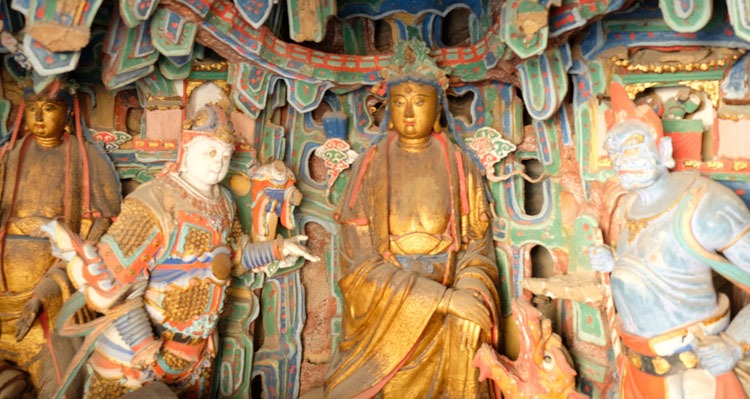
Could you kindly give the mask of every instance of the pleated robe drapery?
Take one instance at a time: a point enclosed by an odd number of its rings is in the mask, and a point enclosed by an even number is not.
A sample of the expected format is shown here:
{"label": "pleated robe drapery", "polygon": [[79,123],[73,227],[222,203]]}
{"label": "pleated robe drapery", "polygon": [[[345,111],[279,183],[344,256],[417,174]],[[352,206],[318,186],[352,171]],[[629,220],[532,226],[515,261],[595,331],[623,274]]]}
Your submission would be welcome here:
{"label": "pleated robe drapery", "polygon": [[[354,166],[349,184],[340,202],[335,216],[341,225],[342,243],[341,257],[342,277],[339,282],[344,302],[342,336],[327,373],[325,391],[326,397],[334,398],[373,397],[488,397],[489,383],[479,383],[477,370],[471,365],[476,349],[484,342],[497,343],[499,327],[497,286],[499,277],[490,234],[488,207],[479,173],[469,158],[442,134],[433,134],[433,139],[441,143],[450,180],[450,193],[435,194],[452,196],[451,234],[454,239],[448,258],[447,271],[442,281],[436,281],[402,269],[389,250],[388,206],[389,202],[388,147],[397,136],[392,134],[366,152]],[[461,345],[466,322],[454,316],[438,313],[438,306],[447,288],[472,290],[479,294],[490,311],[494,326],[491,336],[481,333],[468,338],[469,348]]]}

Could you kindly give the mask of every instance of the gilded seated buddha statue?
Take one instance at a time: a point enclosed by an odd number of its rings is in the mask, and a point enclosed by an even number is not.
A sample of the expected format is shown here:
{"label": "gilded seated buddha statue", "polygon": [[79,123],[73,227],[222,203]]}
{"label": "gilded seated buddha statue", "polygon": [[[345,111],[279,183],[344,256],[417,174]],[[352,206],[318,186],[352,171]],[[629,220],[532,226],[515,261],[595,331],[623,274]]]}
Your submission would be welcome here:
{"label": "gilded seated buddha statue", "polygon": [[338,282],[344,301],[342,336],[328,370],[324,394],[331,398],[404,397],[423,398],[434,397],[457,398],[488,397],[489,385],[478,382],[478,371],[471,365],[474,354],[482,342],[496,343],[498,336],[498,271],[490,238],[488,205],[482,185],[481,176],[469,156],[440,131],[440,111],[447,112],[444,90],[448,79],[429,57],[423,42],[399,42],[390,69],[384,71],[387,96],[387,135],[358,159],[335,215],[341,226],[342,253],[342,277]]}
{"label": "gilded seated buddha statue", "polygon": [[[88,239],[96,241],[120,209],[120,185],[111,161],[83,136],[79,115],[73,115],[75,94],[69,86],[60,80],[56,80],[39,93],[27,88],[21,113],[24,123],[17,122],[10,141],[0,149],[0,232],[2,239],[0,262],[0,365],[0,379],[4,381],[19,369],[29,374],[30,385],[39,397],[49,397],[56,390],[56,376],[66,368],[66,356],[74,354],[74,347],[54,334],[55,318],[63,302],[74,289],[61,269],[52,267],[55,261],[47,238],[42,235],[40,227],[51,219],[57,219]],[[0,397],[19,397],[14,390],[20,385],[6,384],[0,388]],[[57,353],[53,357],[48,348],[52,346]]]}

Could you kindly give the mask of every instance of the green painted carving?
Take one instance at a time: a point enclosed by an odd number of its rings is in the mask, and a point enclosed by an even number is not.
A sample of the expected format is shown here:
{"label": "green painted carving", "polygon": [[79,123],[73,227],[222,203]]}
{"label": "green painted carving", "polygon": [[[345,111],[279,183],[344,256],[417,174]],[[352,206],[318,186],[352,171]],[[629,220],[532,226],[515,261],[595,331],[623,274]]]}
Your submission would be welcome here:
{"label": "green painted carving", "polygon": [[[269,93],[270,85],[273,75],[267,69],[246,63],[238,63],[236,64],[230,64],[230,69],[229,74],[233,89],[242,100],[250,103],[259,111],[266,107],[267,94]],[[249,116],[257,118],[258,114]]]}
{"label": "green painted carving", "polygon": [[158,62],[158,69],[163,76],[170,80],[180,80],[187,79],[191,73],[192,61],[182,66],[177,66],[166,57],[161,57]]}
{"label": "green painted carving", "polygon": [[573,301],[573,311],[575,331],[576,337],[582,341],[605,347],[608,343],[601,317],[601,310],[581,302]]}
{"label": "green painted carving", "polygon": [[298,271],[288,274],[269,278],[262,289],[260,301],[263,315],[262,334],[266,339],[254,355],[252,375],[261,375],[263,383],[268,385],[263,386],[264,397],[295,398],[299,393],[299,373],[291,373],[287,370],[298,370],[301,362],[301,333],[304,323],[304,308],[303,303],[304,294]]}
{"label": "green painted carving", "polygon": [[336,5],[335,1],[329,0],[288,0],[287,3],[289,19],[289,34],[292,40],[297,42],[310,41],[319,42],[323,39],[326,29],[326,23],[328,19],[336,14]]}
{"label": "green painted carving", "polygon": [[142,79],[139,79],[136,83],[136,87],[139,92],[139,98],[145,99],[150,96],[153,97],[171,97],[181,95],[181,93],[177,93],[173,82],[168,78],[163,75],[157,70],[150,75]]}
{"label": "green painted carving", "polygon": [[[222,321],[220,325],[221,349],[221,354],[215,387],[218,392],[214,392],[213,397],[227,398],[242,397],[251,391],[252,371],[252,361],[254,350],[253,336],[249,332],[251,323],[256,319],[260,312],[259,301],[253,291],[262,287],[266,275],[260,274],[248,273],[249,277],[233,279],[229,291]],[[235,295],[237,291],[246,295]]]}
{"label": "green painted carving", "polygon": [[664,20],[671,29],[677,32],[687,33],[700,31],[707,24],[711,17],[713,8],[711,0],[659,0],[659,6],[662,11]]}
{"label": "green painted carving", "polygon": [[[605,379],[613,372],[608,367],[593,360],[590,360],[582,356],[576,356],[577,371],[580,373],[580,377],[601,383],[605,381]],[[591,396],[595,398],[603,396]]]}
{"label": "green painted carving", "polygon": [[537,158],[541,161],[544,166],[546,174],[555,175],[560,171],[560,149],[558,143],[558,136],[555,118],[551,118],[543,121],[534,121],[533,124],[537,138]]}
{"label": "green painted carving", "polygon": [[549,34],[548,21],[548,13],[547,9],[536,1],[522,0],[511,0],[504,3],[502,8],[501,23],[501,34],[503,39],[510,48],[521,58],[526,58],[540,54],[546,49]]}
{"label": "green painted carving", "polygon": [[342,30],[344,50],[345,54],[359,55],[363,55],[367,54],[367,50],[363,41],[366,33],[363,30],[363,19],[356,19],[348,23],[342,24]]}
{"label": "green painted carving", "polygon": [[159,0],[121,0],[119,9],[121,17],[127,26],[133,28],[145,21],[153,14],[159,4]]}
{"label": "green painted carving", "polygon": [[189,21],[177,13],[160,7],[155,13],[151,19],[150,31],[154,47],[162,54],[169,57],[178,57],[187,56],[191,54],[196,33],[197,33],[197,24]]}
{"label": "green painted carving", "polygon": [[605,93],[607,79],[602,65],[597,60],[586,63],[581,60],[576,60],[574,67],[574,89],[575,93],[573,103],[574,123],[576,134],[576,153],[580,169],[581,176],[584,181],[605,181],[615,174],[610,168],[600,164],[600,160],[605,156],[601,147],[602,139],[601,134],[606,130],[599,118],[600,107],[598,95]]}
{"label": "green painted carving", "polygon": [[529,59],[517,66],[519,72],[523,97],[527,110],[532,118],[536,120],[545,120],[551,117],[558,109],[567,95],[568,87],[568,77],[567,72],[571,65],[570,60],[570,48],[568,44],[549,50],[537,57]]}
{"label": "green painted carving", "polygon": [[750,18],[749,11],[746,0],[726,0],[728,8],[730,22],[734,29],[734,33],[739,37],[746,41],[750,41]]}
{"label": "green painted carving", "polygon": [[[596,16],[604,14],[608,9],[612,1],[608,0],[601,0],[597,1],[586,2],[585,5],[578,7],[579,11],[582,18],[588,20]],[[574,5],[581,5],[582,2],[578,0],[563,0],[563,6]]]}
{"label": "green painted carving", "polygon": [[110,28],[110,39],[106,42],[104,50],[105,55],[102,76],[102,81],[109,90],[124,86],[152,73],[160,53],[153,47],[151,42],[144,38],[148,36],[147,31],[148,27],[145,23],[129,29],[119,18],[114,26]]}
{"label": "green painted carving", "polygon": [[589,247],[598,244],[599,224],[597,219],[590,215],[582,215],[577,217],[575,221],[573,234],[574,240],[571,244],[570,258],[569,259],[568,273],[572,273],[582,271],[591,271],[590,263],[590,259],[587,253]]}

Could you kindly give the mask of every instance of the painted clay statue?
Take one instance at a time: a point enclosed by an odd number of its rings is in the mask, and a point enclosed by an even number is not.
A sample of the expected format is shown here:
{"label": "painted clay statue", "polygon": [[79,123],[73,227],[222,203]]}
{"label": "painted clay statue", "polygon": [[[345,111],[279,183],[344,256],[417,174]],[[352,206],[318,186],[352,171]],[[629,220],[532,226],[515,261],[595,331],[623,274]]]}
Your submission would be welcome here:
{"label": "painted clay statue", "polygon": [[479,383],[477,370],[472,363],[475,352],[482,343],[495,343],[498,333],[498,272],[490,239],[488,206],[482,186],[481,176],[469,156],[439,131],[440,111],[448,112],[445,101],[446,76],[429,57],[424,43],[406,40],[396,46],[392,69],[384,71],[388,103],[387,136],[359,158],[352,171],[351,179],[335,215],[341,226],[342,246],[342,277],[338,282],[344,300],[342,333],[338,347],[329,366],[325,386],[326,396],[332,398],[365,398],[444,397],[463,398],[486,397],[491,389],[487,382]]}
{"label": "painted clay statue", "polygon": [[[217,386],[218,398],[245,398],[251,390],[254,350],[254,331],[258,329],[257,324],[253,324],[260,312],[260,300],[253,291],[252,286],[262,285],[264,275],[253,275],[234,279],[227,291],[227,305],[219,325],[222,351],[219,366],[222,370]],[[294,209],[302,201],[302,194],[295,186],[295,177],[291,170],[281,161],[277,160],[266,164],[254,167],[245,175],[239,177],[249,186],[252,200],[252,229],[250,233],[251,242],[266,242],[275,238],[279,224],[289,230],[295,228]],[[266,275],[270,276],[279,271],[294,265],[296,259],[279,259],[267,266]]]}
{"label": "painted clay statue", "polygon": [[[277,259],[300,256],[316,261],[300,243],[304,236],[250,244],[247,236],[243,234],[236,216],[236,205],[228,190],[219,185],[226,175],[234,148],[234,135],[219,107],[208,106],[224,122],[205,130],[184,131],[180,169],[176,172],[169,172],[139,187],[124,200],[122,212],[96,248],[79,240],[54,224],[46,227],[62,257],[69,260],[68,273],[85,296],[87,304],[103,314],[95,331],[89,334],[82,353],[93,350],[87,362],[86,398],[112,398],[137,389],[153,381],[163,381],[180,397],[209,398],[211,393],[218,339],[217,323],[224,304],[231,275],[263,271],[268,264]],[[68,371],[74,374],[75,362]]]}
{"label": "painted clay statue", "polygon": [[575,379],[576,373],[569,354],[562,343],[561,337],[552,331],[551,319],[543,318],[541,312],[526,300],[520,299],[512,302],[512,320],[518,328],[521,335],[519,353],[516,359],[512,360],[503,355],[499,355],[489,344],[483,344],[475,356],[474,363],[480,370],[480,379],[492,378],[504,399],[536,398],[541,399],[583,399],[587,397],[575,392]]}
{"label": "painted clay statue", "polygon": [[[57,79],[38,94],[28,88],[11,139],[0,151],[0,209],[2,234],[0,286],[2,293],[0,304],[2,332],[0,336],[0,363],[11,362],[0,366],[0,377],[4,382],[17,368],[29,374],[31,385],[40,397],[49,397],[54,393],[59,382],[56,377],[64,371],[66,360],[73,356],[76,345],[53,334],[55,319],[63,302],[74,290],[63,271],[53,266],[56,260],[52,254],[48,240],[42,235],[40,227],[47,220],[56,219],[80,235],[96,242],[120,208],[120,188],[116,173],[109,159],[84,137],[72,86]],[[23,385],[24,378],[15,378],[16,384],[4,384],[0,390],[0,397],[20,397],[14,389]],[[25,135],[19,130],[22,115],[25,123]],[[50,354],[50,347],[57,352]]]}
{"label": "painted clay statue", "polygon": [[669,172],[673,164],[670,138],[662,136],[660,119],[648,108],[636,108],[628,98],[622,85],[616,82],[610,88],[613,112],[606,146],[621,185],[628,191],[622,208],[625,225],[613,251],[604,245],[591,248],[592,265],[597,271],[611,271],[611,289],[620,320],[618,332],[624,345],[620,371],[621,394],[626,398],[746,398],[743,385],[733,369],[744,356],[750,337],[750,308],[742,309],[731,322],[728,300],[724,294],[717,294],[712,281],[712,269],[747,291],[750,286],[750,214],[742,201],[727,187],[692,172]]}

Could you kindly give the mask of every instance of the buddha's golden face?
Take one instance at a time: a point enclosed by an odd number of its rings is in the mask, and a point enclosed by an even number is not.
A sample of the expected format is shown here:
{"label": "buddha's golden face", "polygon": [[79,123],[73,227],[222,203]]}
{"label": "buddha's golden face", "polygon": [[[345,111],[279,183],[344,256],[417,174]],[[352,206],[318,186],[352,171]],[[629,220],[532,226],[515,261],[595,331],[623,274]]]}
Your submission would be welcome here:
{"label": "buddha's golden face", "polygon": [[27,101],[25,111],[25,124],[29,132],[42,139],[53,139],[62,136],[66,121],[67,111],[67,107],[64,102],[50,99],[41,99],[34,101]]}
{"label": "buddha's golden face", "polygon": [[412,82],[404,82],[391,86],[389,95],[390,111],[390,121],[401,138],[412,139],[421,139],[430,135],[438,115],[437,111],[438,95],[436,88],[428,84]]}

